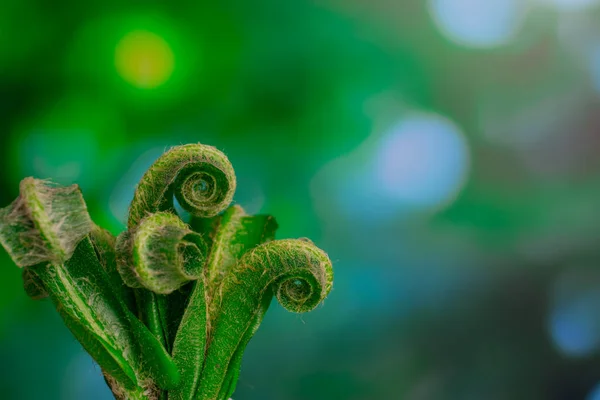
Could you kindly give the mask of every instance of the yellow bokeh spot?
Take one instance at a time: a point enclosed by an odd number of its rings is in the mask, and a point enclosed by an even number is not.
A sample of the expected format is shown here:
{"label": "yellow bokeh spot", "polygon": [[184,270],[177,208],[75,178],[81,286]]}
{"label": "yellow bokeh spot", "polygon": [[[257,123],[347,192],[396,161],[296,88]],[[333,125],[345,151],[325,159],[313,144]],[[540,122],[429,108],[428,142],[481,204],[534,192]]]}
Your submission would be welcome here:
{"label": "yellow bokeh spot", "polygon": [[148,89],[154,88],[164,83],[169,79],[173,72],[174,66],[174,56],[172,51],[167,42],[159,36],[149,31],[138,30],[129,33],[121,39],[116,48],[115,57],[115,63],[117,71],[121,77],[131,84],[139,88]]}

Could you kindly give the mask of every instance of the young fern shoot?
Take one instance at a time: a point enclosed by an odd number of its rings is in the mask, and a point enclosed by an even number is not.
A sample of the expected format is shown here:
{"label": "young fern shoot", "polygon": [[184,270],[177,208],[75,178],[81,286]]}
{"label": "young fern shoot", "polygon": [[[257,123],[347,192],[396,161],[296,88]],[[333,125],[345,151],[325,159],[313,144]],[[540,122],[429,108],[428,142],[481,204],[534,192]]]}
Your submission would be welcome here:
{"label": "young fern shoot", "polygon": [[[273,217],[265,215],[250,216],[239,206],[230,206],[236,187],[235,171],[226,156],[214,147],[199,144],[172,147],[154,162],[138,183],[129,211],[126,230],[116,237],[92,222],[78,185],[63,187],[30,177],[21,181],[19,198],[0,211],[0,242],[18,267],[23,268],[23,283],[26,293],[33,299],[50,298],[68,328],[101,368],[107,383],[116,399],[153,400],[227,400],[235,392],[244,350],[261,323],[274,296],[287,311],[302,313],[312,310],[326,298],[332,288],[333,274],[330,258],[308,239],[275,240],[276,223]],[[181,219],[174,206],[174,198],[193,217],[188,225]]]}

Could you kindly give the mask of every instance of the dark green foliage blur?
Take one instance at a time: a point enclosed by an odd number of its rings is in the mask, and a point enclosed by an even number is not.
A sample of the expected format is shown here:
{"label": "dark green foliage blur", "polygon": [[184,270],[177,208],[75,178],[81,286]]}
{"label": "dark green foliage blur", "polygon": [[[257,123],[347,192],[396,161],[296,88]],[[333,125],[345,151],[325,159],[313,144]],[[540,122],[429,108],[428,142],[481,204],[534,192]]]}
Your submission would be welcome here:
{"label": "dark green foliage blur", "polygon": [[[335,270],[335,285],[325,304],[309,314],[294,315],[274,304],[245,354],[235,399],[288,400],[538,400],[600,400],[600,121],[600,6],[593,0],[377,0],[253,1],[89,2],[34,0],[1,0],[0,5],[0,207],[8,205],[18,194],[18,182],[28,175],[81,186],[93,221],[117,234],[122,231],[134,187],[150,164],[169,146],[197,142],[214,145],[228,155],[239,179],[235,201],[250,213],[273,214],[279,223],[278,238],[308,237],[330,254]],[[30,300],[23,291],[19,269],[0,250],[0,399],[110,399],[99,370],[64,326],[49,302]]]}

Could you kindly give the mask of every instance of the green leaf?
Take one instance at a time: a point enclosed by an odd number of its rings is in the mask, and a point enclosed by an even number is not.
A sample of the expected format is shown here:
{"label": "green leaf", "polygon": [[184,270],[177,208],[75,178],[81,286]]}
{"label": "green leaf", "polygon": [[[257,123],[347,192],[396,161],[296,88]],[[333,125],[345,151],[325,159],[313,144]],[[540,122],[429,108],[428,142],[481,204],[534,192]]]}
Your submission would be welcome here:
{"label": "green leaf", "polygon": [[[97,259],[89,239],[84,239],[77,247],[72,257],[63,264],[47,264],[39,265],[32,269],[43,283],[53,302],[68,326],[79,340],[84,340],[82,344],[86,350],[93,349],[92,355],[104,370],[115,372],[114,364],[118,364],[122,372],[113,376],[126,387],[131,383],[121,378],[125,375],[136,385],[141,371],[135,373],[137,345],[129,327],[129,321],[117,296],[112,292],[110,283]],[[105,363],[109,355],[114,362]]]}
{"label": "green leaf", "polygon": [[113,285],[113,289],[117,292],[130,310],[135,313],[135,299],[133,291],[126,285],[117,269],[116,256],[116,238],[108,231],[94,224],[90,233],[90,238],[94,248],[97,257]]}
{"label": "green leaf", "polygon": [[[114,290],[112,285],[96,256],[91,240],[86,238],[78,246],[72,257],[64,264],[49,264],[35,268],[35,272],[44,284],[57,308],[88,331],[90,335],[103,345],[106,350],[134,383],[150,377],[161,388],[175,387],[179,381],[179,373],[171,358],[162,345],[130,311]],[[115,377],[122,385],[127,386],[127,382],[122,381]],[[98,345],[94,343],[89,343],[86,348]],[[103,358],[97,361],[102,368]]]}

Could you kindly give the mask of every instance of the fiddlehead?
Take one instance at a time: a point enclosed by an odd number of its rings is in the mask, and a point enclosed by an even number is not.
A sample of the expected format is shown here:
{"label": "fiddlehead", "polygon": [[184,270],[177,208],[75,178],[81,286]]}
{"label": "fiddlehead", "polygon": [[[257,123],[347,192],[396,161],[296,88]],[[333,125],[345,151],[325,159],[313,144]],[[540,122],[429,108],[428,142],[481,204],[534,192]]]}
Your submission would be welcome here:
{"label": "fiddlehead", "polygon": [[190,144],[174,147],[160,157],[143,176],[136,189],[129,213],[128,228],[134,227],[149,213],[173,209],[173,194],[182,207],[193,215],[205,218],[214,216],[226,208],[231,202],[236,186],[236,180],[233,168],[226,156],[214,147],[200,144]]}
{"label": "fiddlehead", "polygon": [[273,240],[250,251],[243,256],[225,280],[219,298],[219,313],[212,331],[213,339],[208,350],[201,382],[197,395],[199,399],[220,399],[219,393],[230,392],[224,385],[229,385],[227,377],[231,375],[230,369],[240,367],[235,364],[234,356],[243,350],[259,323],[270,302],[271,297],[275,295],[282,306],[292,312],[306,312],[315,308],[328,294],[332,287],[333,275],[331,262],[326,254],[307,240]]}
{"label": "fiddlehead", "polygon": [[78,186],[60,187],[49,182],[29,177],[22,180],[20,186],[20,194],[12,204],[0,210],[0,241],[18,267],[32,266],[44,262],[62,263],[70,258],[74,252],[77,245],[92,229],[92,223],[87,212],[87,208]]}
{"label": "fiddlehead", "polygon": [[178,217],[168,212],[160,212],[148,216],[141,221],[134,231],[129,231],[119,236],[117,245],[118,263],[118,269],[126,284],[131,287],[143,287],[155,293],[162,294],[168,294],[190,281],[198,279],[201,275],[203,266],[208,250],[204,241],[200,235],[194,232]]}
{"label": "fiddlehead", "polygon": [[[229,295],[221,297],[222,308],[236,304],[236,298],[243,304],[249,304],[245,299],[256,299],[252,304],[258,304],[258,300],[271,289],[282,306],[292,312],[301,313],[311,311],[327,296],[332,287],[333,277],[332,265],[329,256],[311,242],[304,239],[287,239],[273,241],[262,245],[245,254],[229,276],[224,285],[224,291]],[[261,295],[252,297],[250,293]],[[231,296],[235,292],[239,296]]]}

